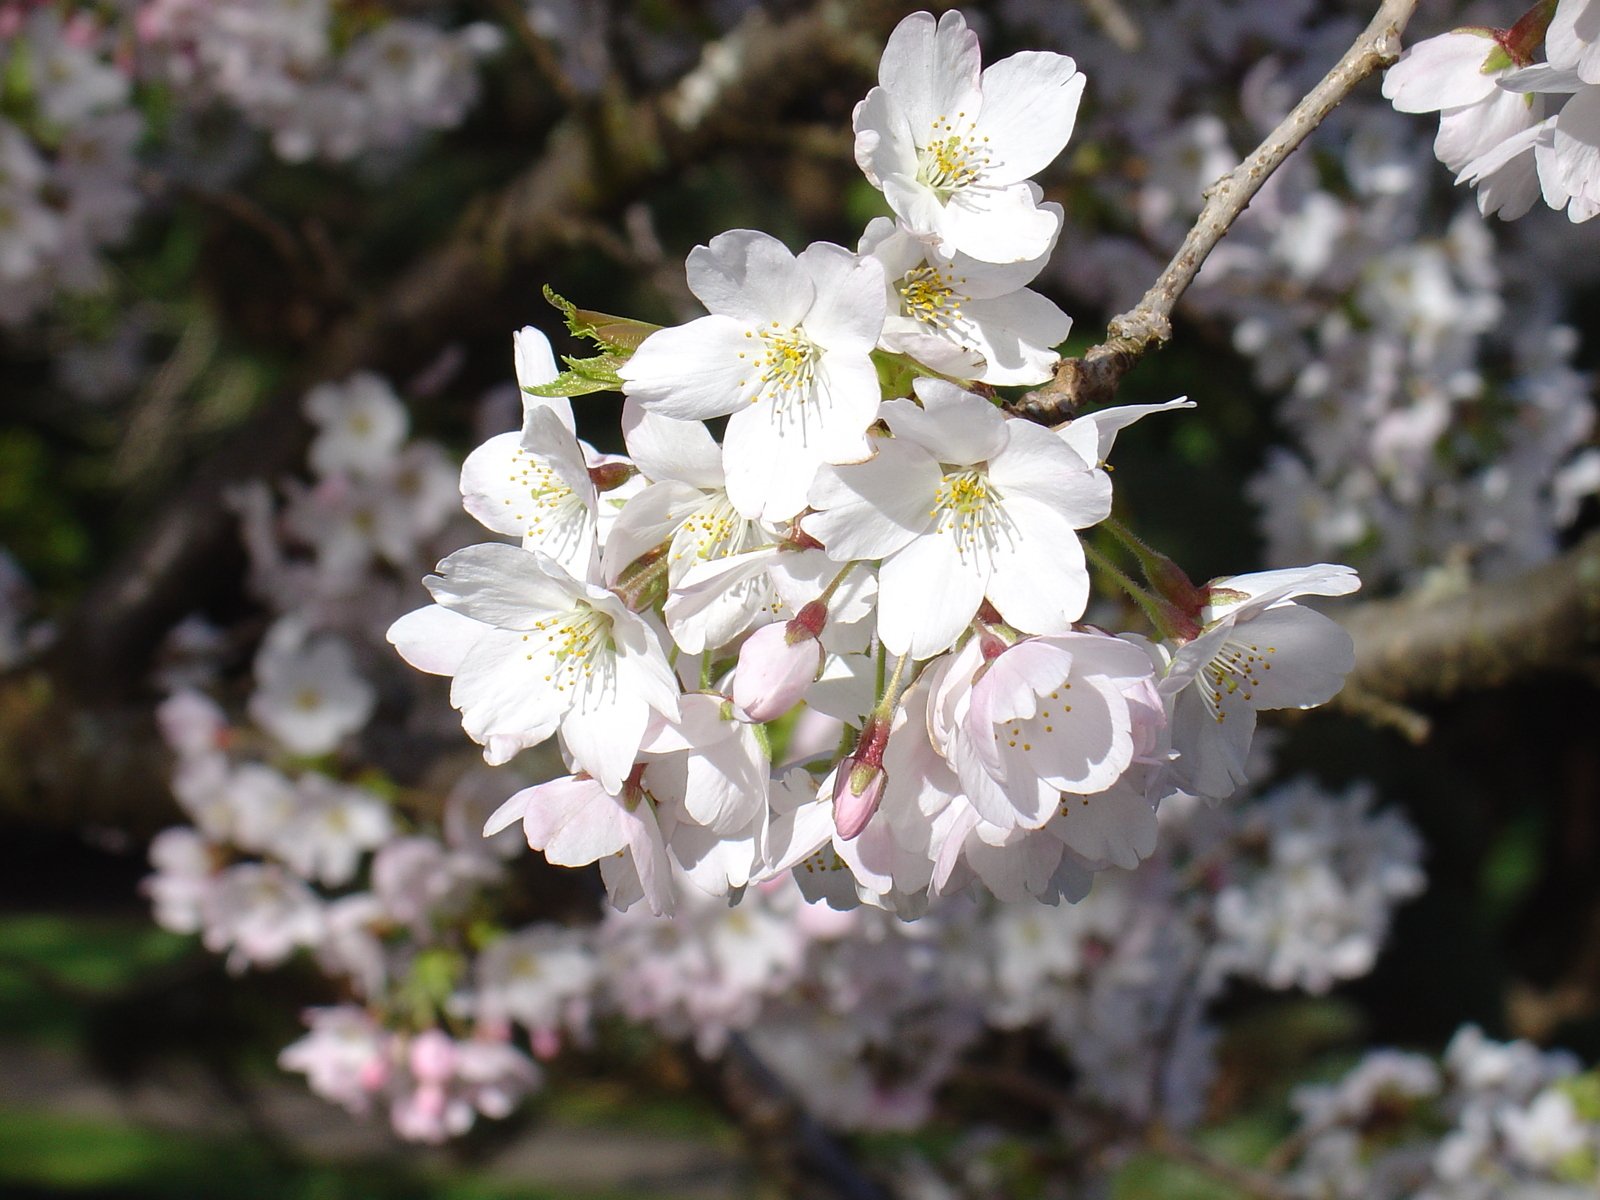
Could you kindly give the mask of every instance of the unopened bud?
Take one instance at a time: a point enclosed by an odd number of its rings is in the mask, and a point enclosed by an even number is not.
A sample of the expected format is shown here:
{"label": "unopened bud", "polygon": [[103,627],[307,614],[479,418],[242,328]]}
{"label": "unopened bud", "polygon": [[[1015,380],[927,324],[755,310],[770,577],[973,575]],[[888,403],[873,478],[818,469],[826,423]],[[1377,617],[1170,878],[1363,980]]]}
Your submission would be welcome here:
{"label": "unopened bud", "polygon": [[637,469],[630,463],[618,461],[600,463],[588,468],[589,477],[597,492],[606,492],[621,486],[637,474]]}
{"label": "unopened bud", "polygon": [[880,803],[887,780],[887,774],[881,766],[862,761],[854,755],[841,760],[836,775],[834,791],[834,817],[836,830],[841,839],[852,840],[862,832],[875,814]]}
{"label": "unopened bud", "polygon": [[823,649],[815,633],[797,620],[767,625],[750,636],[742,646],[733,679],[732,696],[734,703],[751,722],[761,723],[775,719],[801,700],[819,673],[823,660]]}
{"label": "unopened bud", "polygon": [[836,831],[842,839],[851,840],[863,831],[874,815],[881,801],[888,777],[882,763],[890,731],[890,722],[874,715],[867,720],[854,754],[841,760],[836,771],[834,790],[834,816]]}

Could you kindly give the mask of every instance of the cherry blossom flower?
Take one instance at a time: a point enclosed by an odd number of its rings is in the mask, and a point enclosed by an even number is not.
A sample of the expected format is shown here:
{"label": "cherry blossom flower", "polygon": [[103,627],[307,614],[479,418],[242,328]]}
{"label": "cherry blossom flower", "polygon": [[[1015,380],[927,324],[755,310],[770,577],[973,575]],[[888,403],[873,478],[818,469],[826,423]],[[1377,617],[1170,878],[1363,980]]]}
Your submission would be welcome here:
{"label": "cherry blossom flower", "polygon": [[518,791],[490,817],[483,830],[487,837],[520,821],[530,847],[543,852],[552,865],[584,866],[612,856],[622,855],[630,871],[627,880],[636,886],[611,890],[613,903],[623,909],[641,897],[656,915],[671,911],[674,900],[665,846],[653,803],[639,783],[630,781],[610,790],[598,779],[576,774]]}
{"label": "cherry blossom flower", "polygon": [[[862,236],[858,251],[881,262],[888,287],[888,314],[879,343],[884,349],[907,354],[943,375],[1001,385],[1032,385],[1049,380],[1059,358],[1053,348],[1066,339],[1072,320],[1051,301],[1026,287],[1044,267],[1055,242],[1039,256],[1019,263],[996,265],[959,253],[947,257],[885,218],[874,218]],[[1046,204],[1042,208],[1060,216],[1060,205]]]}
{"label": "cherry blossom flower", "polygon": [[319,755],[333,750],[341,741],[365,725],[377,701],[374,689],[356,674],[349,647],[333,634],[310,635],[301,621],[287,617],[276,624],[264,640],[255,662],[257,687],[249,702],[250,717],[292,752],[304,755]]}
{"label": "cherry blossom flower", "polygon": [[880,265],[827,242],[814,244],[796,256],[767,234],[735,229],[692,251],[687,263],[689,287],[712,314],[650,335],[620,370],[625,392],[651,411],[672,418],[696,421],[731,413],[722,447],[727,491],[734,506],[746,517],[778,521],[799,513],[816,468],[824,462],[855,462],[870,453],[864,434],[878,411],[879,383],[869,355],[882,329],[886,304]]}
{"label": "cherry blossom flower", "polygon": [[462,549],[439,564],[439,574],[424,580],[437,603],[404,616],[389,629],[389,639],[410,663],[422,671],[453,676],[451,703],[461,712],[465,731],[485,747],[485,760],[496,765],[559,731],[577,763],[615,793],[631,768],[651,714],[677,717],[677,686],[655,627],[626,609],[613,593],[573,578],[545,555],[504,544],[486,544]]}
{"label": "cherry blossom flower", "polygon": [[303,400],[306,414],[319,429],[310,451],[310,464],[319,477],[340,473],[368,475],[384,471],[406,440],[410,421],[406,410],[387,380],[370,372],[359,372],[341,384],[323,383],[311,389]]}
{"label": "cherry blossom flower", "polygon": [[801,524],[838,561],[880,559],[878,629],[890,652],[925,659],[951,646],[987,598],[1007,622],[1029,633],[1064,633],[1082,613],[1088,596],[1088,576],[1076,531],[1102,520],[1110,511],[1110,482],[1052,433],[1028,422],[1005,419],[993,405],[944,381],[918,380],[915,387],[921,406],[907,399],[884,402],[883,417],[896,436],[878,440],[877,456],[863,464],[823,469],[812,491],[813,512]]}
{"label": "cherry blossom flower", "polygon": [[880,63],[879,83],[854,110],[855,158],[871,183],[881,189],[900,222],[914,235],[934,239],[944,255],[964,254],[989,263],[1023,263],[1047,253],[1061,225],[1060,210],[1039,205],[1039,190],[1027,180],[1054,161],[1072,134],[1084,81],[1071,57],[1045,52],[1022,52],[982,70],[978,41],[960,12],[952,10],[937,19],[925,11],[904,18],[889,37]]}
{"label": "cherry blossom flower", "polygon": [[956,655],[935,664],[927,725],[934,745],[960,778],[962,791],[985,821],[1001,830],[1042,827],[1062,807],[1062,792],[1085,798],[1113,787],[1133,761],[1135,715],[1148,722],[1151,706],[1160,715],[1151,660],[1141,648],[1100,633],[1069,633],[1021,640],[1008,646],[989,636],[974,637]]}
{"label": "cherry blossom flower", "polygon": [[730,642],[773,603],[775,592],[768,572],[757,570],[706,588],[697,602],[684,595],[688,574],[701,566],[733,560],[748,551],[772,544],[772,536],[760,522],[741,516],[727,494],[720,448],[702,423],[659,416],[631,397],[624,405],[623,428],[630,455],[649,483],[627,499],[606,537],[605,575],[614,585],[630,565],[657,548],[665,545],[668,584],[673,593],[663,614],[676,644],[691,654]]}
{"label": "cherry blossom flower", "polygon": [[1177,647],[1160,689],[1172,702],[1172,737],[1179,756],[1175,769],[1177,780],[1185,789],[1210,798],[1225,798],[1246,781],[1245,763],[1259,710],[1319,706],[1336,694],[1354,663],[1353,640],[1336,622],[1293,601],[1303,595],[1342,596],[1357,590],[1360,580],[1349,567],[1322,564],[1213,580],[1207,588],[1211,601],[1201,614],[1202,630],[1196,638]]}

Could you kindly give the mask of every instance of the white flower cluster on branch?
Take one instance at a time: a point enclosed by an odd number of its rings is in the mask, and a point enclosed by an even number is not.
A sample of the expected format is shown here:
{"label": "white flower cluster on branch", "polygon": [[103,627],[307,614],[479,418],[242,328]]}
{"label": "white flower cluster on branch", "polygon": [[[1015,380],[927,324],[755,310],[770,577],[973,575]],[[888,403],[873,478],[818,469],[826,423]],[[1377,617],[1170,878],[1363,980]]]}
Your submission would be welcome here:
{"label": "white flower cluster on branch", "polygon": [[[982,69],[976,37],[959,13],[906,17],[888,40],[876,86],[855,110],[857,160],[897,214],[867,230],[862,253],[817,243],[797,254],[755,230],[724,232],[688,256],[688,283],[710,314],[668,330],[569,310],[569,324],[605,350],[561,375],[539,334],[526,328],[515,339],[525,425],[475,450],[461,477],[467,509],[491,530],[520,540],[469,547],[446,558],[427,582],[436,602],[397,621],[388,636],[414,667],[452,677],[452,702],[492,765],[555,736],[572,775],[517,792],[491,821],[490,832],[519,821],[530,845],[561,866],[599,862],[617,906],[674,907],[674,866],[705,891],[723,896],[794,870],[806,895],[918,915],[935,899],[977,883],[1003,898],[1082,896],[1095,870],[1135,864],[1154,850],[1157,805],[1179,791],[1220,799],[1241,785],[1257,711],[1325,703],[1353,664],[1349,636],[1297,600],[1348,594],[1358,585],[1349,568],[1328,565],[1192,584],[1169,562],[1111,523],[1150,583],[1106,569],[1151,611],[1159,641],[1082,625],[1091,585],[1079,532],[1106,520],[1113,504],[1106,462],[1119,429],[1166,404],[1090,413],[1055,432],[1004,414],[985,384],[1047,379],[1067,318],[1026,288],[1057,239],[1063,215],[1031,183],[1071,136],[1083,80],[1069,57],[1027,52]],[[569,396],[611,386],[624,390],[627,459],[609,461],[576,440]],[[720,447],[701,421],[728,418]]]}

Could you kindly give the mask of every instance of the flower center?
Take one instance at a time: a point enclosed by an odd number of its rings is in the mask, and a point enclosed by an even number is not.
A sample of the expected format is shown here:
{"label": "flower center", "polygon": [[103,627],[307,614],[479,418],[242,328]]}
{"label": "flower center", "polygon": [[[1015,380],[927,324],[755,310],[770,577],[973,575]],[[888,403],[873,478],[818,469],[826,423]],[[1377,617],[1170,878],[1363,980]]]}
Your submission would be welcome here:
{"label": "flower center", "polygon": [[[538,621],[531,632],[523,635],[523,640],[532,647],[525,656],[531,661],[540,650],[547,658],[548,673],[544,677],[545,682],[564,692],[570,690],[586,693],[597,687],[603,693],[614,685],[615,661],[611,617],[578,600],[572,609]],[[533,645],[540,634],[544,636],[542,646]],[[600,679],[595,679],[596,667],[600,669]]]}
{"label": "flower center", "polygon": [[1261,684],[1260,672],[1271,669],[1270,656],[1276,654],[1276,647],[1269,646],[1263,651],[1258,645],[1229,641],[1201,671],[1200,690],[1208,712],[1218,724],[1224,723],[1227,714],[1221,709],[1225,699],[1237,693],[1244,702],[1252,702],[1254,689]]}
{"label": "flower center", "polygon": [[[936,193],[941,201],[947,201],[957,191],[972,184],[986,172],[991,162],[987,147],[988,137],[975,138],[965,113],[959,113],[954,122],[944,117],[935,118],[929,138],[919,154],[918,179]],[[959,132],[957,122],[962,124]]]}
{"label": "flower center", "polygon": [[728,557],[752,548],[763,540],[755,524],[739,515],[728,500],[725,492],[718,491],[708,495],[703,504],[688,515],[679,526],[671,539],[671,557],[674,575],[680,575],[697,563]]}
{"label": "flower center", "polygon": [[774,321],[768,328],[746,336],[758,336],[762,344],[756,363],[760,387],[751,398],[752,403],[770,394],[779,407],[784,407],[792,400],[803,402],[809,398],[820,350],[798,327],[783,328]]}
{"label": "flower center", "polygon": [[896,287],[901,299],[900,306],[904,315],[942,330],[948,329],[962,318],[961,305],[966,297],[956,292],[952,284],[958,281],[946,276],[936,267],[930,265],[917,268],[909,272],[897,283]]}
{"label": "flower center", "polygon": [[935,521],[935,532],[954,538],[959,557],[965,559],[969,552],[976,553],[980,548],[992,550],[998,542],[1004,522],[1004,513],[1000,506],[1002,497],[984,472],[978,468],[972,467],[949,472],[942,476],[930,515]]}
{"label": "flower center", "polygon": [[527,503],[514,506],[529,510],[515,512],[513,519],[524,524],[524,537],[543,543],[557,540],[577,518],[579,525],[587,510],[583,500],[555,471],[549,463],[519,448],[513,456],[513,472],[510,482],[527,492]]}

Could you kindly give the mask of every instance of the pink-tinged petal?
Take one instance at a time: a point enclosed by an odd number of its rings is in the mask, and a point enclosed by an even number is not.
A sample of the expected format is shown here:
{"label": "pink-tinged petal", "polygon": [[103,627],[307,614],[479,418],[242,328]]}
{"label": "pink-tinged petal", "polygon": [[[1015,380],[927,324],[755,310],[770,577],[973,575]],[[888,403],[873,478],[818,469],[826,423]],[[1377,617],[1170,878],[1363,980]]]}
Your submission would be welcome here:
{"label": "pink-tinged petal", "polygon": [[1037,741],[1028,736],[1031,726],[1000,726],[998,750],[1003,767],[1000,777],[1013,782],[1037,778],[1053,790],[1087,794],[1102,791],[1116,783],[1132,761],[1131,721],[1124,697],[1109,683],[1079,676],[1070,691],[1062,688],[1057,699],[1041,698],[1040,721],[1052,727],[1047,731],[1040,726]]}
{"label": "pink-tinged petal", "polygon": [[1026,902],[1045,891],[1060,862],[1062,855],[1062,842],[1047,836],[1020,834],[1013,843],[994,847],[975,837],[968,839],[964,849],[966,861],[984,885],[1003,903],[1013,904]]}
{"label": "pink-tinged petal", "polygon": [[802,528],[825,546],[829,558],[837,562],[874,560],[896,552],[930,527],[929,515],[942,477],[938,466],[917,444],[897,439],[875,439],[878,453],[874,458],[859,464],[824,467],[818,473],[808,495],[811,506],[818,510],[802,519]]}
{"label": "pink-tinged petal", "polygon": [[1155,851],[1159,830],[1154,807],[1139,790],[1128,786],[1119,786],[1094,795],[1063,795],[1056,816],[1049,822],[1049,832],[1078,854],[1097,864],[1132,869]]}
{"label": "pink-tinged petal", "polygon": [[[805,507],[807,492],[824,457],[818,447],[806,443],[806,424],[798,416],[810,408],[809,402],[793,403],[786,412],[778,412],[771,400],[764,400],[736,411],[729,420],[724,436],[723,459],[729,500],[740,514],[748,519],[777,523],[793,517]],[[817,414],[810,413],[812,427],[817,424]]]}
{"label": "pink-tinged petal", "polygon": [[1149,643],[1135,635],[1127,635],[1131,640],[1095,632],[1075,632],[1049,638],[1050,642],[1071,651],[1077,671],[1087,675],[1099,675],[1123,681],[1154,681],[1155,666],[1148,649]]}
{"label": "pink-tinged petal", "polygon": [[1019,497],[1004,504],[1011,535],[998,541],[991,553],[992,572],[985,593],[1007,622],[1028,633],[1063,634],[1082,616],[1088,600],[1089,582],[1083,551],[1071,522],[1062,517],[1058,511],[1026,497]]}
{"label": "pink-tinged petal", "polygon": [[1467,164],[1456,177],[1456,183],[1476,186],[1479,211],[1485,216],[1497,215],[1508,222],[1526,214],[1540,197],[1541,191],[1538,174],[1537,150],[1539,146],[1552,144],[1556,118],[1548,118],[1519,134],[1512,136],[1487,153]]}
{"label": "pink-tinged petal", "polygon": [[1071,318],[1048,298],[1026,288],[988,300],[969,300],[962,309],[971,326],[968,335],[987,361],[982,381],[996,385],[1036,385],[1049,380],[1060,357],[1053,348],[1065,340],[1071,328]]}
{"label": "pink-tinged petal", "polygon": [[624,392],[663,416],[683,420],[701,420],[730,413],[743,403],[754,377],[754,363],[751,358],[747,324],[722,315],[712,315],[650,334],[618,372],[624,380]]}
{"label": "pink-tinged petal", "polygon": [[882,187],[885,179],[892,176],[913,177],[917,169],[917,151],[909,122],[904,112],[884,88],[874,87],[855,108],[852,121],[855,133],[854,156],[859,167],[874,186]]}
{"label": "pink-tinged petal", "polygon": [[910,653],[917,660],[927,659],[951,646],[974,617],[982,600],[988,573],[983,563],[964,560],[951,539],[935,534],[918,538],[882,563],[879,574],[879,635],[890,652],[897,655]]}
{"label": "pink-tinged petal", "polygon": [[945,206],[937,232],[947,253],[958,251],[987,262],[1006,263],[1030,260],[1040,255],[1060,233],[1061,219],[1058,209],[1038,207],[1033,189],[1025,182],[1001,187],[969,187],[956,191]]}
{"label": "pink-tinged petal", "polygon": [[780,240],[755,230],[734,230],[715,236],[707,246],[696,247],[687,258],[687,284],[712,314],[730,317],[742,323],[764,324],[773,321],[784,327],[799,325],[815,298],[815,288],[805,268]]}
{"label": "pink-tinged petal", "polygon": [[969,804],[954,804],[942,813],[935,826],[932,847],[935,851],[933,873],[930,883],[930,896],[946,894],[962,858],[962,851],[969,835],[981,819],[978,811]]}
{"label": "pink-tinged petal", "polygon": [[868,356],[879,337],[886,313],[886,286],[881,265],[875,259],[861,257],[832,243],[814,243],[801,252],[797,260],[813,281],[816,296],[802,323],[807,337],[826,350]]}
{"label": "pink-tinged petal", "polygon": [[472,648],[488,628],[482,623],[437,605],[428,605],[402,616],[389,627],[386,637],[408,664],[419,670],[436,675],[454,675]]}
{"label": "pink-tinged petal", "polygon": [[1018,825],[1019,807],[1036,809],[1035,797],[1023,795],[1020,787],[1010,791],[985,769],[977,757],[972,743],[963,737],[952,741],[949,761],[961,783],[961,790],[984,822],[1001,830],[1010,830]]}
{"label": "pink-tinged petal", "polygon": [[1049,507],[1076,528],[1089,528],[1110,514],[1111,484],[1108,475],[1092,469],[1062,439],[1040,426],[1021,420],[1011,420],[1006,424],[1010,435],[1006,450],[989,461],[988,475],[1006,501],[1025,497]]}
{"label": "pink-tinged petal", "polygon": [[483,837],[488,838],[503,831],[515,823],[523,821],[526,815],[534,788],[522,789],[501,804],[486,821],[483,830]]}
{"label": "pink-tinged petal", "polygon": [[988,159],[985,181],[1003,185],[1029,179],[1049,166],[1065,147],[1073,131],[1085,83],[1072,58],[1051,52],[1031,51],[1019,53],[991,65],[981,73],[982,105],[974,135],[982,140]]}
{"label": "pink-tinged petal", "polygon": [[671,914],[675,905],[675,895],[666,848],[655,813],[648,802],[642,802],[630,815],[634,818],[629,828],[629,843],[632,864],[637,874],[646,905],[655,917]]}
{"label": "pink-tinged petal", "polygon": [[631,397],[624,402],[621,425],[628,453],[641,473],[652,482],[678,481],[706,491],[720,489],[723,482],[720,448],[706,426],[698,421],[676,420],[648,410],[636,399]]}
{"label": "pink-tinged petal", "polygon": [[904,111],[920,140],[931,131],[935,122],[952,121],[963,115],[971,117],[978,115],[981,56],[977,35],[968,28],[962,13],[951,9],[936,20],[926,11],[909,15],[898,24],[887,41],[879,65],[879,83]]}
{"label": "pink-tinged petal", "polygon": [[1009,440],[1008,423],[1000,410],[993,404],[947,381],[918,378],[912,386],[921,406],[904,399],[885,402],[880,409],[882,417],[898,438],[905,438],[921,446],[939,463],[965,466],[987,461],[1002,452]]}
{"label": "pink-tinged petal", "polygon": [[1490,96],[1495,90],[1495,78],[1481,69],[1497,47],[1492,38],[1479,33],[1451,32],[1415,44],[1385,73],[1382,91],[1398,111],[1419,113],[1474,104]]}
{"label": "pink-tinged petal", "polygon": [[[1238,663],[1231,680],[1257,709],[1306,708],[1323,704],[1337,694],[1355,663],[1352,635],[1327,616],[1299,605],[1280,605],[1235,625],[1226,645],[1232,656],[1229,663]],[[1199,686],[1206,686],[1207,678],[1202,676]]]}
{"label": "pink-tinged petal", "polygon": [[438,565],[440,574],[426,577],[424,583],[439,604],[484,623],[506,630],[530,630],[549,613],[569,610],[580,585],[550,559],[531,551],[501,543],[487,543],[458,550]]}
{"label": "pink-tinged petal", "polygon": [[765,873],[768,877],[792,868],[832,841],[834,830],[830,782],[827,800],[811,800],[785,812],[775,811],[766,833],[763,855],[767,865]]}
{"label": "pink-tinged petal", "polygon": [[802,699],[820,672],[823,664],[823,649],[819,641],[802,630],[794,639],[790,640],[789,623],[780,621],[756,631],[741,647],[732,685],[732,700],[747,719],[758,724],[777,719]]}
{"label": "pink-tinged petal", "polygon": [[628,847],[631,819],[622,801],[604,788],[598,780],[571,775],[520,792],[527,800],[523,828],[531,849],[541,850],[553,865],[582,867]]}

